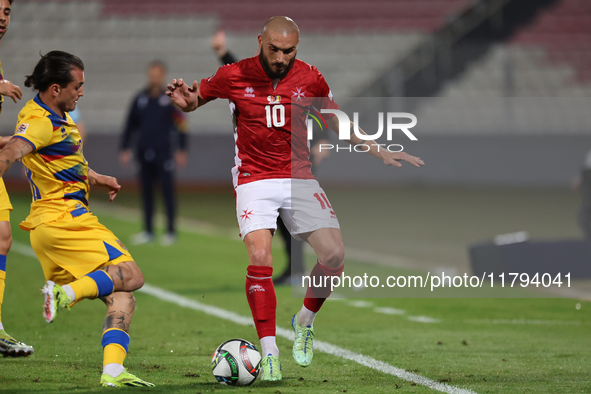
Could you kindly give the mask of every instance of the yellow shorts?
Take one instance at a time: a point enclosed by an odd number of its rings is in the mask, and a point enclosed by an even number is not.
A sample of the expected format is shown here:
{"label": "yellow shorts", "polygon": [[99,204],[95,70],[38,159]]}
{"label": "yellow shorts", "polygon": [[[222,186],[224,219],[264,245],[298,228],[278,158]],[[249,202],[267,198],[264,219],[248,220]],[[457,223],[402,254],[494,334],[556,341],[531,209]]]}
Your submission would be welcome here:
{"label": "yellow shorts", "polygon": [[13,210],[5,185],[2,178],[0,178],[0,211],[6,211],[8,212],[2,214],[5,216],[0,216],[0,221],[9,221],[9,216],[6,216],[9,212]]}
{"label": "yellow shorts", "polygon": [[10,214],[11,210],[7,209],[3,209],[5,210],[0,210],[0,222],[5,221],[9,222],[10,220]]}
{"label": "yellow shorts", "polygon": [[84,208],[80,208],[71,212],[65,212],[58,220],[42,224],[30,231],[31,245],[41,264],[46,280],[51,280],[60,285],[67,284],[89,273],[110,265],[114,265],[127,261],[135,261],[120,240],[109,230],[99,222],[98,218]]}

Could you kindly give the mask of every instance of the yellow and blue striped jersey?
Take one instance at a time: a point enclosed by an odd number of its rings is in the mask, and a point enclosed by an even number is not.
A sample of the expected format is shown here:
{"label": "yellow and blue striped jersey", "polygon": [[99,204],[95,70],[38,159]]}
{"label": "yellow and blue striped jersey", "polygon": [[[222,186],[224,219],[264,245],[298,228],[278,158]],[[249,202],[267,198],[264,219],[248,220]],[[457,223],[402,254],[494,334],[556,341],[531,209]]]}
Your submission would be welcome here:
{"label": "yellow and blue striped jersey", "polygon": [[89,188],[88,177],[88,166],[83,154],[82,141],[77,128],[68,113],[63,117],[57,114],[44,104],[38,95],[33,99],[29,101],[19,114],[14,138],[20,138],[27,142],[33,147],[33,151],[22,159],[30,185],[33,199],[30,214],[20,227],[25,230],[32,230],[40,224],[56,220],[67,211],[71,211],[88,205]]}

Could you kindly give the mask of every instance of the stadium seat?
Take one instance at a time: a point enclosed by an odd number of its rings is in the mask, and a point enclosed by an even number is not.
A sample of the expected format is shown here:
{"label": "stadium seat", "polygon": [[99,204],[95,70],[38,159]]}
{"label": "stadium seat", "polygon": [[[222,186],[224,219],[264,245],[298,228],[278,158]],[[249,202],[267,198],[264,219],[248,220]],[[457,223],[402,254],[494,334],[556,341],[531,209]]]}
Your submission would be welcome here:
{"label": "stadium seat", "polygon": [[[164,59],[168,64],[170,78],[180,76],[186,79],[208,77],[220,66],[210,47],[210,38],[220,26],[227,30],[228,46],[238,58],[253,56],[258,51],[257,34],[263,21],[260,16],[279,11],[274,1],[207,0],[203,1],[181,0],[165,3],[153,0],[91,0],[29,1],[23,0],[14,8],[9,40],[2,43],[2,62],[6,75],[22,85],[21,78],[37,60],[40,54],[56,48],[78,54],[86,64],[85,96],[79,103],[88,131],[117,133],[121,130],[131,97],[144,85],[146,64],[155,59]],[[302,29],[302,43],[298,51],[299,58],[318,67],[324,74],[335,96],[343,103],[412,48],[420,42],[425,33],[437,27],[450,14],[462,7],[468,0],[373,0],[369,3],[330,0],[324,3],[306,0],[291,5],[282,3],[281,10],[289,10]],[[193,131],[230,131],[228,103],[219,99],[219,103],[208,104],[210,110],[190,114],[189,124]],[[19,106],[7,103],[0,118],[0,127],[12,131]],[[27,90],[24,99],[32,97],[32,93]]]}

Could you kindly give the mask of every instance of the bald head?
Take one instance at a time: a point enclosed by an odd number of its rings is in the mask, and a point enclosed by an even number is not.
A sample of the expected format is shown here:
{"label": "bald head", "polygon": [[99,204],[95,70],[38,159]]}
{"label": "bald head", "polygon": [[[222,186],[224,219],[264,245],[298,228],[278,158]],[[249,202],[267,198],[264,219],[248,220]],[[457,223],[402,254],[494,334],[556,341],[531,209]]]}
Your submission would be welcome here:
{"label": "bald head", "polygon": [[298,27],[296,23],[290,18],[285,16],[274,16],[267,21],[264,25],[261,34],[264,38],[268,34],[272,34],[272,33],[284,36],[286,36],[296,33],[299,41],[299,36],[300,32]]}
{"label": "bald head", "polygon": [[273,80],[277,80],[286,76],[293,66],[296,56],[299,39],[299,29],[292,19],[284,16],[275,16],[268,20],[265,24],[261,33],[258,37],[260,53],[259,57],[263,68],[269,77]]}

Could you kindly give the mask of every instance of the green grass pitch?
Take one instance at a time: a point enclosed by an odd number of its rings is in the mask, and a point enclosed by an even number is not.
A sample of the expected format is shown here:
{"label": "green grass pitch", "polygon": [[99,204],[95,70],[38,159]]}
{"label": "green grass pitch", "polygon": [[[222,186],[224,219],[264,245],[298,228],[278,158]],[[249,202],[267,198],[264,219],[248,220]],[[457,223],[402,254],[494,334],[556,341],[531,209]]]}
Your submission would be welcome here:
{"label": "green grass pitch", "polygon": [[[344,299],[326,303],[315,323],[317,339],[389,364],[437,382],[479,393],[591,393],[591,315],[591,302],[571,299],[438,299],[382,298],[378,299]],[[131,327],[131,343],[126,365],[131,372],[157,385],[149,389],[125,389],[121,391],[200,393],[224,392],[255,393],[428,393],[437,391],[326,353],[316,352],[312,366],[305,368],[298,367],[291,358],[291,342],[278,337],[284,380],[275,384],[257,382],[245,388],[223,387],[211,375],[210,358],[217,345],[230,338],[244,338],[259,346],[254,327],[244,326],[137,292],[137,307]],[[14,194],[11,198],[15,209],[11,217],[15,245],[8,258],[7,283],[2,315],[7,332],[35,347],[35,354],[27,359],[0,358],[0,391],[19,393],[76,393],[110,391],[98,386],[102,366],[101,327],[105,309],[101,301],[85,301],[58,315],[54,323],[46,324],[41,315],[43,275],[37,259],[25,255],[28,245],[28,235],[17,227],[28,212],[29,196]],[[184,226],[177,243],[171,247],[150,246],[128,247],[144,272],[147,283],[190,299],[247,317],[251,314],[244,294],[246,251],[236,234],[231,193],[222,194],[181,195],[181,216],[213,223],[226,230],[207,235]],[[465,259],[465,244],[504,230],[502,223],[526,224],[534,236],[575,236],[576,227],[567,215],[574,214],[576,199],[566,192],[550,191],[536,204],[528,203],[525,191],[471,192],[473,197],[485,195],[488,219],[480,222],[476,206],[459,218],[448,211],[456,202],[452,190],[401,190],[399,204],[420,205],[420,195],[436,193],[441,210],[431,207],[406,229],[394,229],[393,242],[405,257],[444,260]],[[139,215],[134,219],[102,206],[96,212],[100,220],[126,243],[131,235],[140,230]],[[301,300],[291,296],[290,287],[278,287],[278,326],[288,329],[291,316],[301,307]],[[423,249],[402,240],[410,231],[415,242],[422,226],[425,243],[433,246]],[[135,196],[122,194],[116,208],[134,206]],[[286,263],[279,243],[274,251],[278,271]],[[456,231],[446,231],[448,217],[460,222]],[[509,200],[514,202],[507,213],[494,211]],[[348,202],[332,196],[333,205],[344,205]],[[403,210],[397,215],[412,218],[412,210]],[[543,225],[555,217],[553,230]],[[435,322],[426,323],[416,317],[429,317]],[[462,223],[473,228],[463,230]],[[94,200],[103,198],[96,192]]]}

